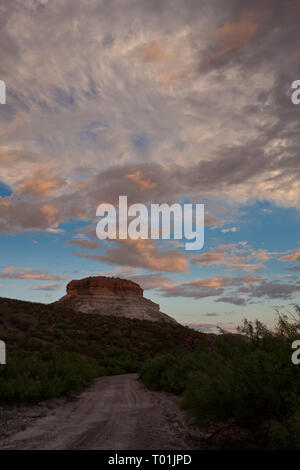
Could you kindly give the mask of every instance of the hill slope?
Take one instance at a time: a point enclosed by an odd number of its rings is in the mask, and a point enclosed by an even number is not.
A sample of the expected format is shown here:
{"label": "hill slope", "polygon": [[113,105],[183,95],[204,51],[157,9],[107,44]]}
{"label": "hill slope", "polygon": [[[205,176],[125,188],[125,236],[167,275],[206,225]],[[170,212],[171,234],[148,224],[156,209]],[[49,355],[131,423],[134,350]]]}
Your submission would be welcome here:
{"label": "hill slope", "polygon": [[178,324],[155,322],[94,314],[82,314],[74,311],[66,305],[57,303],[49,305],[22,301],[12,299],[0,298],[0,339],[6,342],[7,350],[7,365],[0,368],[0,399],[16,399],[46,398],[82,388],[90,380],[97,376],[136,372],[146,359],[171,351],[178,347],[193,349],[208,340],[208,336]]}

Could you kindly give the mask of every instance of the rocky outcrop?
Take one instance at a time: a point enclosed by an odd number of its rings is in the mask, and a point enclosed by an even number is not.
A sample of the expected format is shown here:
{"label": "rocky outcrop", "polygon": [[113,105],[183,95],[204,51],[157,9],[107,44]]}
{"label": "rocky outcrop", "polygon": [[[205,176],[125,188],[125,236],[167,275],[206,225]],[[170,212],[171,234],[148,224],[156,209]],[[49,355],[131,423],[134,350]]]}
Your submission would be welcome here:
{"label": "rocky outcrop", "polygon": [[96,277],[89,277],[84,279],[71,281],[67,286],[67,296],[81,296],[85,295],[94,296],[128,298],[139,298],[143,297],[143,289],[137,284],[129,280],[117,278],[111,278],[103,276]]}
{"label": "rocky outcrop", "polygon": [[177,323],[174,319],[161,312],[159,305],[144,297],[143,290],[137,283],[124,279],[101,276],[89,277],[84,279],[71,281],[67,286],[67,295],[61,298],[58,302],[66,304],[74,310],[83,313],[93,313],[105,315],[109,315],[153,321],[168,322]]}

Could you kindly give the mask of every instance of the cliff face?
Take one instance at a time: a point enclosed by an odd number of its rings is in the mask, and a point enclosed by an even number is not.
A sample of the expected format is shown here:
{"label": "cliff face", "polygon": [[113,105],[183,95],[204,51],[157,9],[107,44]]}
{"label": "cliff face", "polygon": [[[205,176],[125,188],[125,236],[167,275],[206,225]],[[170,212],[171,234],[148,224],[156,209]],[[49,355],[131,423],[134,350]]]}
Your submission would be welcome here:
{"label": "cliff face", "polygon": [[72,280],[67,286],[67,296],[75,295],[79,296],[86,295],[108,297],[133,298],[139,298],[143,297],[143,289],[137,284],[129,280],[117,278],[111,278],[103,276],[96,277],[91,277],[79,280]]}
{"label": "cliff face", "polygon": [[112,278],[101,276],[96,277],[91,277],[79,280],[73,280],[67,286],[67,295],[61,298],[58,302],[68,304],[72,309],[81,313],[95,313],[97,314],[119,316],[144,320],[176,323],[175,320],[160,311],[159,305],[143,297],[143,289],[137,284],[129,280],[117,278]]}

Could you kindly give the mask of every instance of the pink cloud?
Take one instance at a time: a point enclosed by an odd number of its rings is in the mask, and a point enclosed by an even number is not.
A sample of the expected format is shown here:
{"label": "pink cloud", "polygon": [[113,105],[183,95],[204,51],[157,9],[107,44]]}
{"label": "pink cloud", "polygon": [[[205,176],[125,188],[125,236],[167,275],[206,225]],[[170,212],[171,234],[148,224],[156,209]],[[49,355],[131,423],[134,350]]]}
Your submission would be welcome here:
{"label": "pink cloud", "polygon": [[128,266],[166,272],[188,272],[189,268],[187,260],[189,256],[185,253],[182,253],[173,249],[160,250],[153,240],[147,240],[141,239],[133,240],[129,239],[127,240],[117,240],[114,247],[110,247],[110,245],[104,254],[92,254],[85,252],[74,253],[76,256],[89,259],[93,259],[103,263],[114,264],[120,266]]}
{"label": "pink cloud", "polygon": [[0,278],[5,279],[20,279],[51,280],[66,280],[70,278],[63,276],[49,274],[49,272],[45,270],[34,270],[30,268],[24,268],[12,266],[8,266],[4,268],[2,273],[0,273]]}

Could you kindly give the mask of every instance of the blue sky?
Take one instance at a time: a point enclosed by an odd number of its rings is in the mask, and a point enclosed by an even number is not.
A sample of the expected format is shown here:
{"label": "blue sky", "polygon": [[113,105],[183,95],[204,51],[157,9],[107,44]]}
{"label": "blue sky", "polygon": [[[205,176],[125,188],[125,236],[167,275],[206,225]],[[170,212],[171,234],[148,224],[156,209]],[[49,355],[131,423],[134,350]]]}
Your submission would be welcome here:
{"label": "blue sky", "polygon": [[[145,290],[145,295],[160,304],[162,310],[178,320],[206,331],[215,331],[216,324],[233,331],[244,317],[273,323],[276,307],[287,308],[300,301],[299,264],[300,259],[299,210],[300,204],[299,119],[300,108],[291,103],[291,84],[300,74],[298,27],[299,8],[295,2],[286,10],[282,2],[230,0],[222,5],[214,0],[201,2],[173,0],[164,2],[128,0],[126,13],[120,0],[105,2],[88,0],[83,10],[79,0],[53,0],[18,0],[3,4],[1,38],[3,46],[0,79],[6,82],[7,104],[0,107],[0,296],[52,303],[63,295],[68,281],[94,275],[119,276],[137,281]],[[128,203],[205,203],[205,245],[200,252],[189,252],[173,241],[149,240],[101,242],[96,238],[96,208],[101,203],[117,204],[120,195],[128,195]]]}
{"label": "blue sky", "polygon": [[[209,296],[201,298],[193,297],[188,298],[175,295],[166,296],[167,290],[161,289],[165,281],[160,283],[159,278],[162,274],[143,269],[124,268],[73,255],[81,250],[68,243],[72,237],[77,237],[85,227],[91,227],[90,223],[86,224],[73,221],[60,225],[58,233],[44,233],[40,231],[32,231],[12,236],[3,235],[1,239],[1,270],[8,266],[22,267],[22,270],[14,269],[12,279],[6,278],[1,279],[1,295],[9,297],[50,303],[64,295],[66,283],[70,280],[99,274],[118,275],[136,280],[147,287],[148,276],[158,275],[158,282],[153,289],[146,290],[145,295],[161,305],[161,310],[172,315],[184,323],[196,323],[218,324],[231,329],[241,322],[243,318],[261,318],[269,324],[273,322],[276,308],[290,308],[291,304],[299,302],[300,298],[296,290],[292,296],[273,292],[271,296],[263,296],[251,299],[245,304],[237,305],[228,301],[223,302],[216,300],[229,297],[224,295]],[[248,246],[255,251],[264,250],[270,258],[248,275],[260,276],[273,282],[284,280],[284,284],[297,284],[297,272],[292,271],[294,263],[280,260],[283,256],[297,248],[297,229],[299,225],[299,213],[293,209],[282,209],[270,204],[257,203],[240,208],[241,216],[237,220],[237,231],[221,232],[229,227],[205,229],[205,244],[201,254],[209,253],[222,245],[236,245],[246,240]],[[207,264],[204,266],[192,265],[189,273],[168,273],[165,277],[176,286],[198,279],[232,278],[245,275],[244,269],[240,269],[230,262],[228,266]],[[104,243],[98,239],[98,247],[94,253],[105,252]],[[237,299],[245,297],[245,293],[233,294]],[[13,278],[18,276],[21,270],[21,278]],[[185,255],[184,247],[180,250]],[[54,279],[47,280],[48,275]],[[226,290],[231,291],[230,284]]]}

